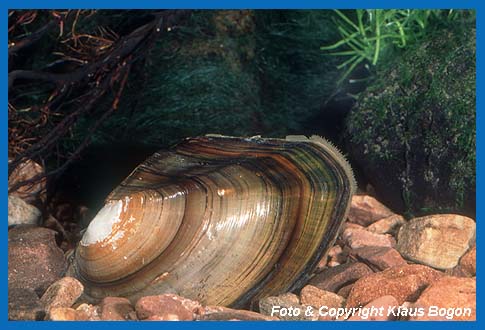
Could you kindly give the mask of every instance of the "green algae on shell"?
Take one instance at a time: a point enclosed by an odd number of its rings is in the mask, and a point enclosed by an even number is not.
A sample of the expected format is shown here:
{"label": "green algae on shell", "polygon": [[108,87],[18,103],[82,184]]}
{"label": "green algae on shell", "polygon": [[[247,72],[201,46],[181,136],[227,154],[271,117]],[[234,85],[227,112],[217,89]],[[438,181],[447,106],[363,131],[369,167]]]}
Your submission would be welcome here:
{"label": "green algae on shell", "polygon": [[211,305],[241,306],[262,297],[298,289],[304,285],[319,261],[335,241],[339,229],[346,216],[355,185],[351,169],[343,157],[330,143],[319,137],[289,136],[285,139],[247,138],[208,135],[202,137],[188,138],[170,150],[156,153],[140,165],[107,197],[105,205],[88,227],[74,255],[73,267],[74,275],[84,283],[86,296],[95,300],[108,296],[122,296],[135,300],[142,296],[165,293],[173,293]]}

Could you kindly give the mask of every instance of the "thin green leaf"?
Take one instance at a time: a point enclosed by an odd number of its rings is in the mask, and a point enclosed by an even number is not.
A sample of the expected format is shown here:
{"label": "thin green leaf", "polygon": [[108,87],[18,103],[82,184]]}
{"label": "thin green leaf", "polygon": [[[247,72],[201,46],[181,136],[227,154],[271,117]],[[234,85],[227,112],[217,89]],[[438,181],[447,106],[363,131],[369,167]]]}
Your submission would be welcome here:
{"label": "thin green leaf", "polygon": [[359,32],[355,32],[351,34],[343,29],[342,29],[339,27],[338,29],[340,33],[344,36],[347,43],[353,42],[356,46],[363,49],[364,48],[368,45],[365,44],[360,42],[357,37],[359,34]]}
{"label": "thin green leaf", "polygon": [[401,45],[400,43],[399,47],[405,47],[406,45],[406,36],[404,32],[404,29],[402,25],[399,21],[396,21],[396,25],[398,26],[399,33],[401,41]]}
{"label": "thin green leaf", "polygon": [[320,50],[330,50],[335,49],[343,45],[347,44],[347,40],[345,39],[343,39],[331,45],[327,46],[322,46],[321,45]]}
{"label": "thin green leaf", "polygon": [[363,17],[364,11],[359,9],[358,11],[357,9],[357,15],[359,27],[360,34],[365,37],[366,34],[365,33],[363,22]]}
{"label": "thin green leaf", "polygon": [[333,52],[328,55],[345,56],[354,55],[358,55],[359,53],[354,50],[347,50],[349,51]]}
{"label": "thin green leaf", "polygon": [[335,11],[342,19],[343,20],[354,28],[355,28],[355,30],[359,31],[359,28],[344,14],[340,11],[339,10],[335,10]]}
{"label": "thin green leaf", "polygon": [[359,56],[354,56],[348,60],[337,66],[337,70],[338,68],[339,70],[345,67],[351,63],[359,58]]}
{"label": "thin green leaf", "polygon": [[360,63],[365,59],[363,58],[357,58],[349,67],[345,72],[341,78],[339,79],[338,84],[340,84],[346,79],[359,63]]}
{"label": "thin green leaf", "polygon": [[347,37],[329,46],[323,46],[319,48],[322,50],[330,50],[335,49],[343,45],[344,45],[348,44],[350,40],[348,39],[356,38],[354,37],[358,35],[358,32],[355,32]]}
{"label": "thin green leaf", "polygon": [[380,44],[381,40],[380,35],[380,12],[378,11],[376,11],[375,23],[376,25],[376,44],[374,56],[374,57],[371,64],[376,65],[379,56],[380,48]]}
{"label": "thin green leaf", "polygon": [[386,35],[382,35],[379,37],[372,37],[367,40],[372,41],[376,41],[378,39],[382,39],[380,40],[387,39],[401,39],[401,36],[398,34],[384,34]]}

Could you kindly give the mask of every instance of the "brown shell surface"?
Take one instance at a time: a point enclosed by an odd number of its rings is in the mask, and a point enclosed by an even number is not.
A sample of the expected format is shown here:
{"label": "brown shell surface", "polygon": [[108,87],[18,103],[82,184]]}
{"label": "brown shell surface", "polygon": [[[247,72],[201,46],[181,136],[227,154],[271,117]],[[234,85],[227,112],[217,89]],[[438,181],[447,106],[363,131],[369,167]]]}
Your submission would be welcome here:
{"label": "brown shell surface", "polygon": [[305,283],[320,259],[332,244],[347,213],[355,185],[350,167],[338,151],[322,138],[294,136],[285,139],[241,138],[209,135],[203,137],[189,138],[168,151],[156,153],[139,166],[107,197],[106,204],[89,226],[75,253],[73,265],[75,274],[84,284],[86,293],[92,299],[100,299],[105,296],[124,296],[134,300],[147,294],[174,293],[211,305],[241,306],[261,297],[297,289]]}

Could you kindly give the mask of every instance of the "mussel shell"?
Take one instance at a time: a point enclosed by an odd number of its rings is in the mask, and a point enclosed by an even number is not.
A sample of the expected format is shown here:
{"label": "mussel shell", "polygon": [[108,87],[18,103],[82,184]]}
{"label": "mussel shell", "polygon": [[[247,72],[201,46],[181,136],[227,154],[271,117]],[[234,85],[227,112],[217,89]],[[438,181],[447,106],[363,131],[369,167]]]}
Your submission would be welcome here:
{"label": "mussel shell", "polygon": [[338,151],[322,138],[290,137],[284,139],[240,138],[211,135],[187,139],[169,151],[156,153],[139,166],[107,197],[106,204],[91,223],[76,250],[73,264],[75,275],[84,283],[86,295],[94,300],[107,296],[124,296],[134,300],[146,294],[174,293],[212,305],[240,306],[260,297],[294,290],[305,284],[318,262],[333,243],[347,213],[355,185],[350,167]]}

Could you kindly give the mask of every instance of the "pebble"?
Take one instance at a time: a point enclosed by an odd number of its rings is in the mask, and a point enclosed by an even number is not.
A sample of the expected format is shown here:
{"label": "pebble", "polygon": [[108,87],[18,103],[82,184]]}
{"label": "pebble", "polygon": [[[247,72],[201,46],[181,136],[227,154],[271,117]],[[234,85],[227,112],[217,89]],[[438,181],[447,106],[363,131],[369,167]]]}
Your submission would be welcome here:
{"label": "pebble", "polygon": [[162,316],[157,315],[153,315],[143,320],[144,321],[180,321],[179,317],[177,315],[173,314],[170,314]]}
{"label": "pebble", "polygon": [[354,195],[352,199],[350,208],[348,216],[348,220],[352,223],[358,224],[366,227],[375,222],[381,219],[389,217],[393,215],[393,212],[373,197],[366,195]]}
{"label": "pebble", "polygon": [[42,320],[45,315],[44,309],[37,295],[34,290],[27,288],[9,288],[8,293],[8,320]]}
{"label": "pebble", "polygon": [[372,273],[374,272],[368,266],[363,263],[359,262],[351,262],[331,268],[329,268],[317,274],[310,280],[308,284],[315,286],[323,290],[329,291],[335,293],[343,287],[353,283],[360,278]]}
{"label": "pebble", "polygon": [[311,285],[306,285],[301,291],[300,296],[301,304],[306,305],[312,306],[318,309],[323,306],[326,306],[330,308],[338,308],[343,306],[345,299],[337,294],[332,292],[323,290]]}
{"label": "pebble", "polygon": [[206,321],[209,320],[232,320],[255,321],[269,321],[280,320],[276,317],[272,317],[255,312],[246,310],[240,310],[219,306],[207,306],[200,308],[196,320]]}
{"label": "pebble", "polygon": [[76,311],[84,313],[87,316],[89,320],[100,320],[100,309],[98,305],[93,305],[85,303],[83,303],[78,306],[77,305]]}
{"label": "pebble", "polygon": [[346,221],[348,222],[344,222],[340,231],[342,233],[347,229],[351,228],[354,229],[365,229],[365,227],[351,222]]}
{"label": "pebble", "polygon": [[298,305],[301,303],[300,300],[299,296],[293,293],[284,293],[276,297],[279,299],[283,302],[285,302],[289,304]]}
{"label": "pebble", "polygon": [[396,235],[402,225],[406,223],[405,219],[400,215],[394,214],[390,216],[379,220],[369,225],[366,229],[371,232],[378,234],[390,234],[394,237]]}
{"label": "pebble", "polygon": [[101,320],[99,316],[99,310],[98,306],[94,306],[89,304],[83,304],[79,305],[76,309],[68,307],[54,307],[50,309],[46,317],[46,320],[55,321],[97,321]]}
{"label": "pebble", "polygon": [[339,245],[335,245],[329,250],[328,255],[328,257],[332,258],[336,258],[341,255],[343,251],[341,247]]}
{"label": "pebble", "polygon": [[353,284],[348,284],[350,285],[347,285],[338,290],[337,294],[342,297],[346,299],[347,299],[353,286]]}
{"label": "pebble", "polygon": [[444,272],[446,275],[460,277],[472,277],[472,275],[462,268],[461,265],[458,265],[454,267],[455,268],[445,270]]}
{"label": "pebble", "polygon": [[327,264],[328,267],[335,267],[341,265],[341,263],[337,261],[333,260],[330,260]]}
{"label": "pebble", "polygon": [[360,248],[351,251],[351,254],[361,261],[365,263],[371,267],[375,271],[380,271],[396,266],[405,265],[406,261],[404,260],[396,249],[388,247],[382,247],[369,246]]}
{"label": "pebble", "polygon": [[[437,319],[442,320],[444,315],[445,320],[466,321],[476,320],[476,280],[473,278],[464,278],[448,276],[444,276],[433,283],[423,291],[416,303],[416,305],[425,307],[427,311],[423,317],[418,316],[410,318],[413,320],[433,320]],[[436,319],[432,313],[430,316],[430,306],[433,306],[443,309],[443,315],[438,314]],[[459,309],[470,308],[470,314],[459,315]],[[448,313],[452,311],[456,313],[453,315]]]}
{"label": "pebble", "polygon": [[400,228],[398,239],[397,249],[404,258],[439,269],[449,269],[455,267],[458,263],[460,259],[470,247],[474,244],[475,238],[475,223],[472,219],[460,215],[448,214],[434,215],[412,219]]}
{"label": "pebble", "polygon": [[394,309],[400,305],[394,296],[386,295],[373,300],[366,305],[360,310],[367,312],[365,313],[357,313],[348,318],[349,321],[385,321],[394,320],[397,318],[394,314],[389,312],[390,309]]}
{"label": "pebble", "polygon": [[[298,296],[291,294],[287,294],[282,295],[278,296],[271,296],[263,298],[259,302],[259,310],[261,314],[271,316],[277,317],[281,320],[285,320],[289,321],[296,320],[318,320],[318,313],[313,315],[305,315],[306,306],[300,304]],[[300,311],[299,315],[291,315],[280,313],[277,310],[272,316],[273,306],[279,306],[281,310],[298,310]]]}
{"label": "pebble", "polygon": [[8,195],[8,226],[21,225],[39,225],[41,217],[41,212],[35,207],[27,203],[20,198],[13,195]]}
{"label": "pebble", "polygon": [[390,247],[395,247],[395,240],[392,236],[385,234],[378,234],[370,232],[364,229],[354,228],[346,228],[341,236],[344,243],[350,247],[351,249],[355,249],[369,246]]}
{"label": "pebble", "polygon": [[322,258],[317,266],[316,271],[317,272],[319,272],[323,270],[328,266],[328,267],[332,267],[345,263],[346,260],[348,255],[343,250],[338,244],[336,244],[328,251],[327,255]]}
{"label": "pebble", "polygon": [[89,315],[83,311],[79,310],[76,310],[72,308],[64,307],[55,307],[50,309],[48,314],[45,320],[56,321],[86,321],[90,320]]}
{"label": "pebble", "polygon": [[66,269],[66,262],[62,250],[57,247],[55,239],[55,232],[46,228],[23,225],[17,226],[8,231],[8,282],[9,288],[17,287],[31,289],[41,296],[49,286],[60,278]]}
{"label": "pebble", "polygon": [[70,277],[64,277],[52,284],[46,291],[41,298],[41,302],[45,305],[44,306],[47,313],[51,308],[62,307],[71,307],[81,295],[83,292],[83,286],[77,279]]}
{"label": "pebble", "polygon": [[[8,182],[8,186],[9,188],[13,186],[17,183],[26,181],[31,179],[40,174],[44,173],[43,167],[37,163],[31,160],[28,160],[18,165],[15,169],[14,169],[9,177]],[[35,202],[39,199],[44,199],[46,192],[46,182],[44,178],[36,182],[19,187],[16,191],[11,192],[11,194],[20,198],[29,203]]]}
{"label": "pebble", "polygon": [[426,266],[413,264],[409,265],[397,266],[378,273],[374,273],[366,276],[355,282],[347,300],[346,307],[356,307],[365,305],[373,300],[386,295],[391,295],[397,299],[400,305],[406,301],[412,302],[416,300],[424,289],[432,283],[443,276],[445,274]]}
{"label": "pebble", "polygon": [[476,246],[474,246],[460,259],[459,264],[463,270],[472,276],[476,276]]}
{"label": "pebble", "polygon": [[300,305],[300,300],[299,296],[293,293],[285,293],[278,296],[273,296],[267,297],[260,299],[259,304],[259,308],[260,312],[266,315],[270,315],[271,313],[272,304],[282,305],[289,306]]}
{"label": "pebble", "polygon": [[147,319],[152,316],[157,316],[164,320],[182,320],[189,321],[194,320],[196,310],[200,308],[200,304],[194,301],[172,294],[161,294],[163,295],[151,296],[146,296],[139,299],[136,304],[135,308],[138,319],[142,320]]}
{"label": "pebble", "polygon": [[101,320],[110,320],[121,321],[130,319],[130,315],[134,312],[134,309],[130,302],[127,298],[121,297],[105,297],[101,302],[99,306],[101,313]]}

